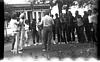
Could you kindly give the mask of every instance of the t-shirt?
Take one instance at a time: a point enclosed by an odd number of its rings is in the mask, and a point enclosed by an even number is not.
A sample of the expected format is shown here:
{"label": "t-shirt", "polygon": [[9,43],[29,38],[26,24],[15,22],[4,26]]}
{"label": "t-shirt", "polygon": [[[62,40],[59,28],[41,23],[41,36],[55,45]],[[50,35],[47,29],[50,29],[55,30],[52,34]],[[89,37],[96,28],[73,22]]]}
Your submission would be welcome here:
{"label": "t-shirt", "polygon": [[10,35],[14,35],[14,31],[15,33],[18,29],[17,23],[18,24],[20,23],[16,21],[18,20],[16,19],[11,19],[11,20],[8,25],[7,34]]}
{"label": "t-shirt", "polygon": [[54,24],[54,22],[52,18],[48,15],[44,16],[41,20],[40,24],[44,24],[42,25],[46,27],[47,26],[52,26],[50,25]]}

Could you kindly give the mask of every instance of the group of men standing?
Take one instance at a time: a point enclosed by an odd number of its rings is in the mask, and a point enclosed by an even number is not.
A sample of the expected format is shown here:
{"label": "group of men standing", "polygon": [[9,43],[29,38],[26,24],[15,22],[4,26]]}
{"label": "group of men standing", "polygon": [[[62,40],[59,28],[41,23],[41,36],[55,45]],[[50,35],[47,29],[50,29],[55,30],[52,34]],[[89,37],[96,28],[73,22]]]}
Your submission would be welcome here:
{"label": "group of men standing", "polygon": [[57,13],[56,15],[55,13],[56,18],[54,19],[53,34],[53,38],[55,41],[55,32],[57,34],[58,42],[58,43],[63,42],[68,43],[72,42],[70,43],[77,41],[80,43],[84,43],[89,42],[89,43],[98,41],[97,40],[97,30],[96,32],[97,28],[96,30],[97,26],[96,28],[97,24],[97,11],[95,8],[92,12],[92,10],[88,10],[88,12],[84,11],[84,13],[83,17],[82,17],[77,10],[75,13],[75,18],[70,11],[67,11],[66,14],[62,15],[64,14],[60,14],[59,18]]}
{"label": "group of men standing", "polygon": [[[46,12],[44,17],[42,17],[42,18],[38,24],[37,23],[38,27],[38,28],[42,28],[39,30],[43,32],[41,32],[42,34],[41,33],[42,37],[42,40],[44,44],[44,48],[43,51],[48,50],[50,50],[50,48],[52,37],[54,41],[52,41],[58,43],[56,44],[59,44],[63,42],[66,44],[68,43],[72,43],[76,41],[80,43],[84,43],[88,42],[86,43],[96,42],[97,40],[97,30],[96,32],[97,28],[96,30],[97,26],[96,28],[97,24],[97,11],[95,8],[92,12],[92,10],[88,10],[88,12],[84,11],[84,16],[82,17],[77,10],[75,13],[75,18],[70,11],[67,11],[66,14],[59,14],[61,15],[55,14],[55,17],[57,18],[53,19],[53,15],[49,15],[49,12]],[[56,36],[57,36],[57,40],[59,41],[56,42]],[[38,37],[41,35],[37,36]]]}
{"label": "group of men standing", "polygon": [[[63,13],[59,14],[61,15],[55,14],[55,17],[57,18],[53,19],[53,15],[49,15],[49,11],[48,11],[44,13],[44,17],[40,18],[38,23],[36,23],[36,19],[34,19],[33,18],[32,23],[26,21],[28,20],[25,20],[25,17],[21,17],[21,14],[19,18],[14,17],[11,19],[12,21],[16,20],[17,21],[13,23],[17,25],[16,28],[18,30],[14,30],[18,32],[15,35],[16,40],[12,43],[12,49],[13,51],[15,46],[15,48],[19,53],[23,48],[23,44],[26,43],[28,45],[29,43],[28,38],[29,40],[30,35],[29,37],[29,32],[32,32],[33,44],[39,43],[38,44],[41,42],[44,44],[43,51],[50,50],[51,43],[52,37],[55,43],[56,41],[56,34],[57,36],[57,44],[61,44],[59,43],[64,42],[65,44],[75,42],[76,40],[80,43],[90,42],[95,41],[96,43],[97,39],[96,34],[97,33],[96,29],[97,23],[97,12],[95,9],[92,13],[92,10],[89,10],[87,13],[85,10],[83,18],[81,15],[80,16],[78,11],[75,12],[75,18],[70,11],[67,11],[66,14],[61,14]],[[23,38],[24,39],[26,39],[26,42],[24,42]],[[76,38],[76,33],[77,35],[78,41]],[[25,15],[23,12],[22,15]],[[38,30],[36,28],[37,26]]]}

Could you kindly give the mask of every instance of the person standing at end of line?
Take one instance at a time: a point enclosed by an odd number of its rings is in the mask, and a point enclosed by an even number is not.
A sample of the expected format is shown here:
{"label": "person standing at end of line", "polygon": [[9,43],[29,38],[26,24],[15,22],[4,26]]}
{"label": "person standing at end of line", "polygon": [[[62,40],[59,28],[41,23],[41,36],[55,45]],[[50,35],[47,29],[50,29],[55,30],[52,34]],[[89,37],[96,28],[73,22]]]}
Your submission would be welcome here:
{"label": "person standing at end of line", "polygon": [[18,24],[16,14],[13,14],[10,21],[8,27],[9,28],[8,32],[9,30],[8,34],[12,34],[13,37],[14,35],[14,41],[12,43],[12,47],[11,52],[12,52],[16,50],[17,53],[17,47],[14,47],[16,42],[17,42],[16,39],[18,27],[19,22]]}
{"label": "person standing at end of line", "polygon": [[49,12],[47,12],[49,11],[45,12],[45,16],[43,17],[42,18],[40,23],[38,24],[42,26],[43,26],[43,37],[44,47],[43,51],[45,51],[48,50],[46,51],[50,50],[51,45],[52,33],[52,27],[54,23],[53,19],[51,19],[53,18],[49,16]]}

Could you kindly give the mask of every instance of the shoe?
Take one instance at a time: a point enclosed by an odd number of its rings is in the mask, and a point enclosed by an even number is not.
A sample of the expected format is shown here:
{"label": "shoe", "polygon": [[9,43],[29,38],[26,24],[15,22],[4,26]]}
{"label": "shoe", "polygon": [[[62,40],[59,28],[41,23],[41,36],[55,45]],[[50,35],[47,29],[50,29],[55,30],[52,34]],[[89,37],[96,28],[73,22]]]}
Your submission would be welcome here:
{"label": "shoe", "polygon": [[24,53],[22,51],[18,51],[18,53]]}
{"label": "shoe", "polygon": [[39,45],[42,45],[42,43],[39,43]]}
{"label": "shoe", "polygon": [[41,50],[44,51],[46,51],[46,49]]}
{"label": "shoe", "polygon": [[17,50],[12,50],[10,51],[14,54],[17,54]]}
{"label": "shoe", "polygon": [[38,44],[35,43],[34,45],[36,46]]}
{"label": "shoe", "polygon": [[23,46],[27,47],[29,45],[26,44]]}
{"label": "shoe", "polygon": [[10,51],[13,52],[13,50]]}
{"label": "shoe", "polygon": [[61,44],[59,41],[58,44]]}
{"label": "shoe", "polygon": [[56,44],[56,42],[53,43]]}
{"label": "shoe", "polygon": [[30,44],[26,45],[29,46],[30,46]]}

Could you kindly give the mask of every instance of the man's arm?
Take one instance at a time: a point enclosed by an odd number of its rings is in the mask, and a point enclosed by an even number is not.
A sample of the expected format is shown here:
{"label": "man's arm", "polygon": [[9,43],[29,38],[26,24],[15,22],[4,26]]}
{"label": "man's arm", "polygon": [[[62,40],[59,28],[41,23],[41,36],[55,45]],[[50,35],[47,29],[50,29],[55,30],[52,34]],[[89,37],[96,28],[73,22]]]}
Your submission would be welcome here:
{"label": "man's arm", "polygon": [[36,25],[42,25],[43,23],[43,19],[42,17],[41,22],[40,22]]}
{"label": "man's arm", "polygon": [[54,25],[54,21],[55,20],[51,19],[52,23],[52,25]]}

